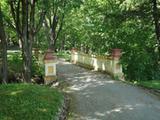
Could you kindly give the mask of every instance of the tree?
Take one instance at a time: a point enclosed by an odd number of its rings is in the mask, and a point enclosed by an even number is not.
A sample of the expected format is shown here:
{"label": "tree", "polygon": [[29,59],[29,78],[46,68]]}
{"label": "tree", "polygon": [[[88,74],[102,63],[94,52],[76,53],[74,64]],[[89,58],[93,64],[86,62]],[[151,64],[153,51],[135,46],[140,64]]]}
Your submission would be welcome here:
{"label": "tree", "polygon": [[159,15],[158,2],[157,0],[151,0],[152,4],[152,9],[153,19],[155,27],[155,31],[157,40],[157,46],[156,46],[158,49],[158,63],[160,60],[160,19]]}
{"label": "tree", "polygon": [[45,25],[47,32],[48,30],[49,36],[48,34],[49,44],[49,48],[53,50],[55,50],[56,43],[59,35],[62,29],[65,12],[65,7],[67,3],[66,0],[51,0],[47,1],[48,3],[48,5],[46,5],[47,9],[48,9],[47,12],[45,19]]}
{"label": "tree", "polygon": [[[24,82],[31,82],[31,76],[32,58],[32,47],[36,33],[39,31],[42,25],[45,14],[45,11],[43,10],[39,10],[37,11],[41,11],[40,16],[41,16],[39,20],[35,26],[35,16],[36,12],[35,12],[37,0],[10,0],[9,3],[13,19],[14,23],[15,29],[17,33],[18,37],[19,38],[20,38],[22,45],[22,50],[23,62],[23,66],[24,70],[23,75]],[[11,21],[10,24],[12,23]]]}
{"label": "tree", "polygon": [[[159,36],[156,40],[156,36],[160,34],[159,29],[159,0],[157,1],[155,6],[155,0],[95,0],[87,0],[77,9],[73,9],[69,14],[70,17],[67,17],[65,22],[64,29],[66,35],[66,42],[70,48],[73,47],[82,48],[83,52],[88,52],[88,48],[91,53],[100,54],[109,54],[112,48],[119,48],[123,49],[123,55],[121,59],[121,63],[123,64],[123,70],[127,80],[148,80],[159,79],[160,74],[160,70],[158,57],[160,53],[155,52],[155,49],[159,43]],[[155,31],[154,26],[156,29]]]}
{"label": "tree", "polygon": [[7,39],[6,39],[4,26],[3,19],[3,15],[1,9],[1,2],[0,5],[0,48],[1,54],[0,58],[2,59],[2,83],[7,83],[7,78],[8,74],[7,69]]}

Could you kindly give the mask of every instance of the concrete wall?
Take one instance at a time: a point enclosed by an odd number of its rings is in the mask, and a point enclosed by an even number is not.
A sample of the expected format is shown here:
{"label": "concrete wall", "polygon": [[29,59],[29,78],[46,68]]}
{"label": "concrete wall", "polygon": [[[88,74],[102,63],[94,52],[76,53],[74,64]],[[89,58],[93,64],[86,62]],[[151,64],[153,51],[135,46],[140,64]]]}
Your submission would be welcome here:
{"label": "concrete wall", "polygon": [[75,64],[79,64],[83,66],[85,66],[91,68],[92,68],[96,71],[104,71],[108,73],[114,77],[119,79],[123,79],[122,65],[120,64],[119,63],[119,59],[112,57],[101,56],[91,55],[86,54],[78,52],[75,52],[75,51],[71,53],[71,62]]}

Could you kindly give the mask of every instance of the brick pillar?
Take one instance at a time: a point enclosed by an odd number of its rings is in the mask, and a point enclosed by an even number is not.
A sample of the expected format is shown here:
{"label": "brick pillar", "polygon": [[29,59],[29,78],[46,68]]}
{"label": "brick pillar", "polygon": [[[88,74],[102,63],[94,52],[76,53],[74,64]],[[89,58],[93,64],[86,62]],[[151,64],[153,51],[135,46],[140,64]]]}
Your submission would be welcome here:
{"label": "brick pillar", "polygon": [[45,70],[45,84],[49,84],[57,80],[56,72],[56,68],[57,58],[49,48],[48,52],[47,50],[44,56]]}

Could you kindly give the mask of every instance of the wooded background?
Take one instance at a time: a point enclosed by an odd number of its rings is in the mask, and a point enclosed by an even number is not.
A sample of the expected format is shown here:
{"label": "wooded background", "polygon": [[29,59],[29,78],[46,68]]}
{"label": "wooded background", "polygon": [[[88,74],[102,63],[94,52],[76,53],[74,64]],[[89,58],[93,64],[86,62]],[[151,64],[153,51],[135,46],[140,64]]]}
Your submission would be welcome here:
{"label": "wooded background", "polygon": [[127,80],[160,80],[160,8],[160,0],[0,0],[0,35],[1,63],[1,76],[3,76],[2,82],[7,82],[7,49],[19,49],[22,51],[23,65],[23,78],[25,82],[31,82],[32,53],[32,49],[35,48],[45,50],[49,48],[57,52],[69,50],[74,47],[86,53],[93,54],[108,55],[113,48],[118,48],[122,49],[123,53],[121,60],[123,67],[123,71]]}

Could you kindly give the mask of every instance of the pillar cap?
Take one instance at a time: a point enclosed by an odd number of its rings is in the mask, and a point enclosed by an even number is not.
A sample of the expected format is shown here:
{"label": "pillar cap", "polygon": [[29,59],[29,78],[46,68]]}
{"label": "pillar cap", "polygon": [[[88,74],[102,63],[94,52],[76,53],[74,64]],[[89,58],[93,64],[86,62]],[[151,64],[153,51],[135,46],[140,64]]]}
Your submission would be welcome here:
{"label": "pillar cap", "polygon": [[72,48],[71,51],[73,52],[77,52],[78,51],[77,48]]}
{"label": "pillar cap", "polygon": [[120,58],[122,54],[122,49],[117,48],[113,48],[115,49],[112,49],[112,57],[115,58]]}
{"label": "pillar cap", "polygon": [[47,60],[55,60],[57,58],[55,57],[57,56],[53,55],[53,51],[50,49],[48,49],[45,53],[44,58],[45,62]]}

